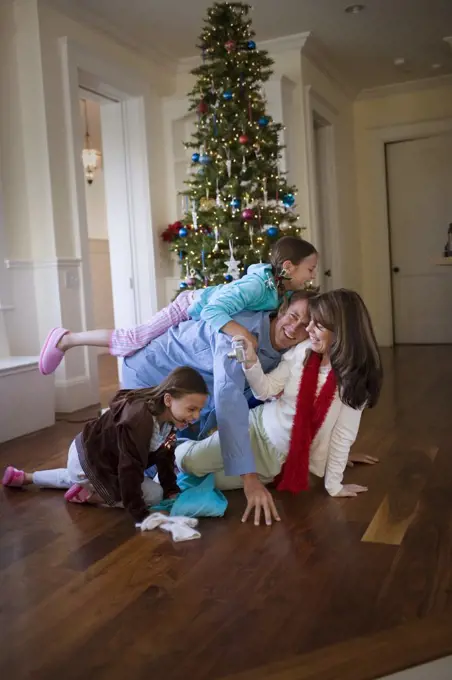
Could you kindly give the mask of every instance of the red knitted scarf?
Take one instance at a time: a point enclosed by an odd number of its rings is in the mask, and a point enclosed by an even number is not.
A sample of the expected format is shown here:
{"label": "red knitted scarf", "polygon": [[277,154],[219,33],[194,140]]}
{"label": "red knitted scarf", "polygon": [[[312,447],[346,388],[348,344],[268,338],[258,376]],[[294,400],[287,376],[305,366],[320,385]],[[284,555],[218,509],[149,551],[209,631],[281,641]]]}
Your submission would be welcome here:
{"label": "red knitted scarf", "polygon": [[303,370],[297,397],[296,410],[291,434],[291,438],[288,456],[280,474],[276,480],[278,490],[285,490],[297,493],[308,488],[309,458],[311,444],[324,421],[333,400],[337,385],[333,370],[330,370],[326,380],[318,396],[316,394],[322,356],[312,351]]}

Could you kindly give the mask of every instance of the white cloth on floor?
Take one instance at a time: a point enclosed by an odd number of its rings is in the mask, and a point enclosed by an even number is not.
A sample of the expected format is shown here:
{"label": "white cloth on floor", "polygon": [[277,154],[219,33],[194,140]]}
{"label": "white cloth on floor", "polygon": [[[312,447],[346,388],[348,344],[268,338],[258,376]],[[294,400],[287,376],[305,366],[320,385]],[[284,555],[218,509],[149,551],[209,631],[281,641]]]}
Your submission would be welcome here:
{"label": "white cloth on floor", "polygon": [[178,516],[170,516],[159,513],[152,513],[140,524],[135,525],[143,531],[150,531],[158,528],[171,534],[174,541],[179,542],[201,538],[200,532],[194,529],[198,524],[198,520],[194,518]]}

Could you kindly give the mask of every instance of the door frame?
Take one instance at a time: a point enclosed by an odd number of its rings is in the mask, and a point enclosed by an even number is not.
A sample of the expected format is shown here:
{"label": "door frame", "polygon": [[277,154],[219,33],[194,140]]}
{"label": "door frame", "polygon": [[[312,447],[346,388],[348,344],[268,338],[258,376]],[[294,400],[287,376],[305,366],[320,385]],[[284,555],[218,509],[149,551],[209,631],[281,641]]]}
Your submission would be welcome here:
{"label": "door frame", "polygon": [[[452,117],[407,124],[401,124],[368,129],[370,136],[367,157],[367,161],[374,168],[372,173],[375,214],[375,227],[366,231],[365,245],[363,247],[363,278],[364,298],[372,300],[371,314],[378,323],[378,341],[381,346],[394,346],[394,321],[392,287],[390,245],[390,228],[389,221],[388,186],[386,168],[386,144],[442,135],[452,131]],[[364,229],[366,216],[360,215]]]}
{"label": "door frame", "polygon": [[[114,300],[115,324],[139,323],[152,316],[158,309],[157,295],[156,256],[154,248],[148,158],[149,148],[147,131],[149,83],[138,76],[136,72],[112,61],[107,61],[85,47],[66,37],[61,37],[59,43],[63,78],[65,118],[71,190],[71,223],[76,253],[81,260],[81,296],[83,331],[94,327],[86,203],[84,185],[85,180],[80,156],[83,145],[83,131],[79,108],[80,86],[112,101],[113,125],[109,126],[111,133],[103,134],[103,147],[115,150],[117,146],[116,133],[122,132],[121,147],[124,183],[117,195],[107,195],[107,215],[127,215],[126,226],[123,220],[110,220],[108,225],[110,246],[119,245],[126,239],[131,253],[131,262],[124,263],[130,273],[128,284],[118,282],[118,267],[112,267],[112,287],[116,294]],[[97,355],[87,351],[85,365],[92,386],[98,386]],[[130,300],[130,289],[122,297],[121,288],[125,291],[125,285],[132,287],[134,292],[133,311],[125,302]]]}
{"label": "door frame", "polygon": [[[310,85],[306,85],[305,90],[305,109],[307,156],[307,179],[310,231],[314,245],[319,249],[321,258],[321,247],[325,237],[329,236],[330,242],[332,275],[331,280],[332,289],[339,287],[342,279],[342,261],[341,244],[339,236],[339,227],[338,198],[336,168],[336,125],[339,112]],[[317,188],[317,181],[314,124],[315,119],[321,119],[326,129],[327,139],[327,155],[331,160],[330,166],[327,173],[327,183],[326,194],[327,198],[328,234],[322,234],[318,207],[319,198]],[[322,284],[324,280],[323,274],[318,280]]]}

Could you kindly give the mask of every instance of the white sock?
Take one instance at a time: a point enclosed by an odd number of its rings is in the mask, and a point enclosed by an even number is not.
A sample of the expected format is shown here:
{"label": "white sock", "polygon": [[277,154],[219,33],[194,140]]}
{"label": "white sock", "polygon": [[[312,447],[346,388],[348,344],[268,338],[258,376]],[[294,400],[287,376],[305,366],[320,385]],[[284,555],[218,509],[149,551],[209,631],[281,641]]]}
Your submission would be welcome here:
{"label": "white sock", "polygon": [[158,528],[171,534],[174,541],[179,542],[196,539],[201,537],[201,533],[193,528],[198,525],[198,521],[196,518],[182,517],[184,516],[172,517],[159,513],[152,513],[140,524],[135,525],[143,531],[150,531]]}
{"label": "white sock", "polygon": [[187,526],[192,528],[197,526],[199,522],[197,518],[181,516],[171,516],[170,515],[169,520],[176,523],[176,524],[183,525]]}
{"label": "white sock", "polygon": [[140,524],[135,525],[143,531],[150,531],[156,528],[163,523],[168,521],[168,516],[164,515],[161,513],[153,513],[146,517],[145,520]]}
{"label": "white sock", "polygon": [[172,537],[175,542],[179,542],[201,538],[200,532],[186,525],[172,522],[172,523],[167,522],[160,525],[160,529],[167,532],[171,533]]}

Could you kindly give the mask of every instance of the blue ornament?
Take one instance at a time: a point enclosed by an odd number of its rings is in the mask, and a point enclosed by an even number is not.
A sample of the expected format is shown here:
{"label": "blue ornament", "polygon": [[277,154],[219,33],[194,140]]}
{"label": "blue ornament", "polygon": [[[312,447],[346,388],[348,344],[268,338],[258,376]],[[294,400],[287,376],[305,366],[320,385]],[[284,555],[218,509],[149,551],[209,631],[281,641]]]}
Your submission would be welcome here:
{"label": "blue ornament", "polygon": [[247,43],[247,46],[249,50],[254,50],[256,48],[256,44],[255,41],[251,40],[250,39]]}
{"label": "blue ornament", "polygon": [[181,290],[188,288],[188,285],[185,281],[181,281],[179,285],[179,289],[183,289]]}
{"label": "blue ornament", "polygon": [[277,236],[279,231],[278,227],[276,226],[271,226],[267,231],[268,236],[273,237]]}
{"label": "blue ornament", "polygon": [[241,204],[241,203],[240,199],[236,198],[235,198],[231,200],[231,207],[235,209],[239,209]]}
{"label": "blue ornament", "polygon": [[193,152],[191,159],[193,163],[198,163],[200,159],[200,154],[196,152],[194,154]]}
{"label": "blue ornament", "polygon": [[223,92],[223,99],[227,101],[228,101],[232,100],[233,96],[232,91],[228,90],[227,90]]}
{"label": "blue ornament", "polygon": [[295,202],[295,198],[293,194],[289,193],[283,196],[283,204],[287,207],[291,207],[293,206]]}
{"label": "blue ornament", "polygon": [[178,235],[179,233],[179,237],[183,238],[187,236],[188,232],[188,231],[185,227],[181,227],[179,230]]}
{"label": "blue ornament", "polygon": [[201,154],[199,161],[202,165],[206,165],[210,163],[211,161],[211,157],[207,154],[203,154],[202,156]]}
{"label": "blue ornament", "polygon": [[261,116],[258,120],[258,124],[262,127],[263,127],[267,126],[269,122],[269,118],[265,116]]}
{"label": "blue ornament", "polygon": [[224,278],[227,283],[232,282],[233,280],[233,278],[231,274],[224,274]]}

